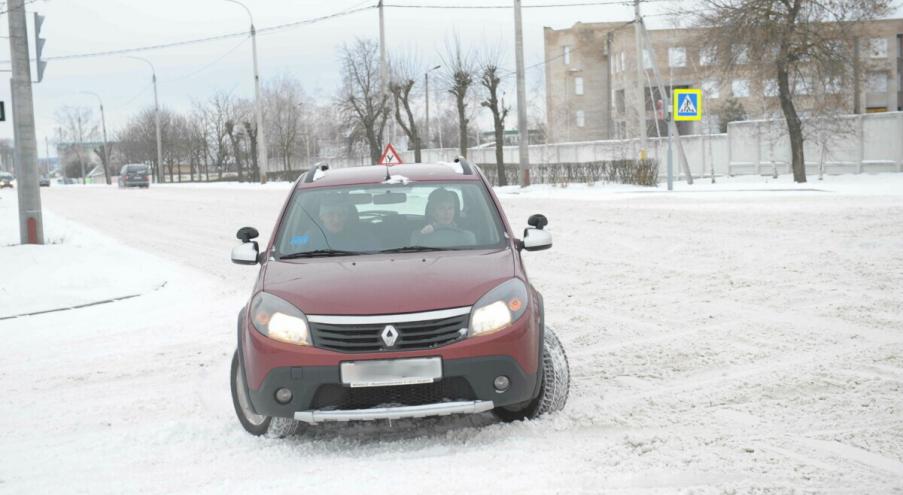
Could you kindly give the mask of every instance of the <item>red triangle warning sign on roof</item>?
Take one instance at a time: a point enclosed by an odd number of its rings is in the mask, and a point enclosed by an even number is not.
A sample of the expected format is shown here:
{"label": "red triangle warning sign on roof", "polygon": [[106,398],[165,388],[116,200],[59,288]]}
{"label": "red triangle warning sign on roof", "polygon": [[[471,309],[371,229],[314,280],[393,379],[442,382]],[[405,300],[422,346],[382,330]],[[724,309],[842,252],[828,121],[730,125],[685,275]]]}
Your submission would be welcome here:
{"label": "red triangle warning sign on roof", "polygon": [[390,142],[386,146],[378,163],[382,165],[397,165],[403,163],[400,157],[394,147]]}

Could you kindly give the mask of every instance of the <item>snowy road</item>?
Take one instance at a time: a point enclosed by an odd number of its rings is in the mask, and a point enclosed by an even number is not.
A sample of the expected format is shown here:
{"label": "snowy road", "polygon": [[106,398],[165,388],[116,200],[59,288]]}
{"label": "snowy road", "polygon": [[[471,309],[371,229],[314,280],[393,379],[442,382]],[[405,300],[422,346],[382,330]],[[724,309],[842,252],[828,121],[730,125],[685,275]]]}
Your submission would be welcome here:
{"label": "snowy road", "polygon": [[602,194],[567,189],[502,197],[512,225],[521,226],[532,212],[548,215],[556,246],[550,251],[524,255],[533,281],[546,297],[548,322],[557,329],[572,362],[572,395],[565,412],[536,422],[504,425],[487,416],[327,428],[287,440],[255,439],[242,432],[230,407],[227,372],[234,336],[234,315],[249,291],[255,271],[227,263],[236,228],[253,224],[266,238],[287,192],[285,188],[154,187],[147,191],[61,187],[43,191],[45,209],[161,258],[134,259],[136,270],[153,269],[169,280],[166,289],[116,305],[0,322],[5,341],[0,370],[3,399],[0,411],[0,493],[52,492],[315,493],[711,493],[783,492],[903,493],[903,192],[879,195],[833,192],[828,180],[815,191],[756,191],[673,194],[607,192]]}

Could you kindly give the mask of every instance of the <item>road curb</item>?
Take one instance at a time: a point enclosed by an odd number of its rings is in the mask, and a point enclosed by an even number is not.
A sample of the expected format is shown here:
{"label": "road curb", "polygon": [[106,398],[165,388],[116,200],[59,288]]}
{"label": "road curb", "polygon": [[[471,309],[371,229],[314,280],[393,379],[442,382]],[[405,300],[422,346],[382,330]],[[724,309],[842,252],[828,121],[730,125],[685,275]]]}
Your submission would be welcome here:
{"label": "road curb", "polygon": [[97,301],[71,306],[15,315],[5,316],[0,316],[0,321],[40,315],[50,313],[74,310],[94,306],[117,302],[142,296],[161,289],[167,285],[166,280],[164,282],[150,291],[145,293],[128,295]]}

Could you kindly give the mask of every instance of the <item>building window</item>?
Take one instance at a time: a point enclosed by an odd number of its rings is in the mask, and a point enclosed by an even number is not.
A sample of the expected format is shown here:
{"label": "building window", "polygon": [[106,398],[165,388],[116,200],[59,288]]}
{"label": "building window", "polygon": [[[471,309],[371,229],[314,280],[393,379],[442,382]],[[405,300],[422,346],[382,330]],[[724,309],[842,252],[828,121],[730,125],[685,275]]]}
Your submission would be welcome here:
{"label": "building window", "polygon": [[885,93],[888,91],[887,74],[884,72],[869,72],[867,75],[866,87],[868,92],[875,93]]}
{"label": "building window", "polygon": [[701,89],[705,97],[715,99],[719,98],[720,94],[720,88],[719,81],[712,79],[702,81]]}
{"label": "building window", "polygon": [[686,49],[682,47],[670,47],[668,52],[669,60],[669,67],[686,67]]}
{"label": "building window", "polygon": [[585,126],[585,118],[584,111],[580,110],[576,111],[576,127],[581,128]]}
{"label": "building window", "polygon": [[799,77],[794,82],[794,86],[793,95],[807,95],[811,94],[811,82],[809,78],[803,77]]}
{"label": "building window", "polygon": [[571,47],[569,46],[564,46],[563,49],[563,56],[565,66],[570,64],[570,55]]}
{"label": "building window", "polygon": [[732,54],[735,64],[740,65],[744,65],[748,63],[748,49],[746,45],[742,44],[738,44],[736,45],[732,45]]}
{"label": "building window", "polygon": [[626,69],[626,55],[624,51],[620,51],[620,65],[621,71],[625,71]]}
{"label": "building window", "polygon": [[826,94],[839,94],[842,89],[842,85],[841,80],[837,77],[831,77],[825,81],[824,88]]}
{"label": "building window", "polygon": [[626,109],[626,104],[625,89],[619,89],[615,91],[615,104],[617,112],[621,114],[625,113]]}
{"label": "building window", "polygon": [[648,49],[643,49],[643,65],[644,69],[651,69],[652,67],[652,59],[651,57],[652,55]]}
{"label": "building window", "polygon": [[732,96],[737,97],[749,97],[750,92],[749,87],[749,81],[744,79],[739,79],[737,80],[733,80],[731,86],[732,92]]}
{"label": "building window", "polygon": [[769,97],[775,97],[779,95],[779,87],[776,79],[769,79],[764,81],[764,86],[763,90],[764,96]]}
{"label": "building window", "polygon": [[584,82],[582,77],[575,77],[574,81],[575,83],[575,95],[583,95],[584,93]]}
{"label": "building window", "polygon": [[869,40],[869,58],[887,58],[887,50],[888,46],[887,39],[883,38],[873,38]]}
{"label": "building window", "polygon": [[706,47],[700,50],[699,62],[701,66],[710,66],[716,64],[716,52],[715,47]]}

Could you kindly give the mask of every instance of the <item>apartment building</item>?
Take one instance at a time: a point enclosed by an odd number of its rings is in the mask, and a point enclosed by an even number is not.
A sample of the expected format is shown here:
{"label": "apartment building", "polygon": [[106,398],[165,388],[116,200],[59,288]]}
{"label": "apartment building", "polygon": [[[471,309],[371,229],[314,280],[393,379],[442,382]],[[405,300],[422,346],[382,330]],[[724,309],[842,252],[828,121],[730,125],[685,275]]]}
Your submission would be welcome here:
{"label": "apartment building", "polygon": [[[544,31],[546,67],[547,131],[549,142],[560,142],[623,138],[637,135],[640,124],[639,108],[643,108],[647,135],[654,136],[665,131],[658,109],[660,97],[651,69],[654,58],[666,92],[673,88],[698,88],[703,90],[705,118],[698,122],[680,122],[677,127],[682,134],[700,133],[707,129],[717,133],[721,109],[729,99],[741,106],[749,118],[774,116],[780,112],[776,79],[765,77],[750,59],[756,50],[740,45],[729,46],[736,68],[731,75],[722,74],[720,59],[726,55],[700,47],[698,41],[706,32],[696,29],[649,30],[650,45],[639,56],[632,23],[577,23],[570,28],[557,30],[546,27]],[[843,113],[876,112],[903,110],[903,19],[870,21],[859,44],[859,77],[846,81],[816,81],[802,76],[793,82],[795,99],[803,116],[812,105],[833,105]],[[637,64],[639,59],[644,69],[641,82]],[[743,67],[748,61],[749,69]]]}

